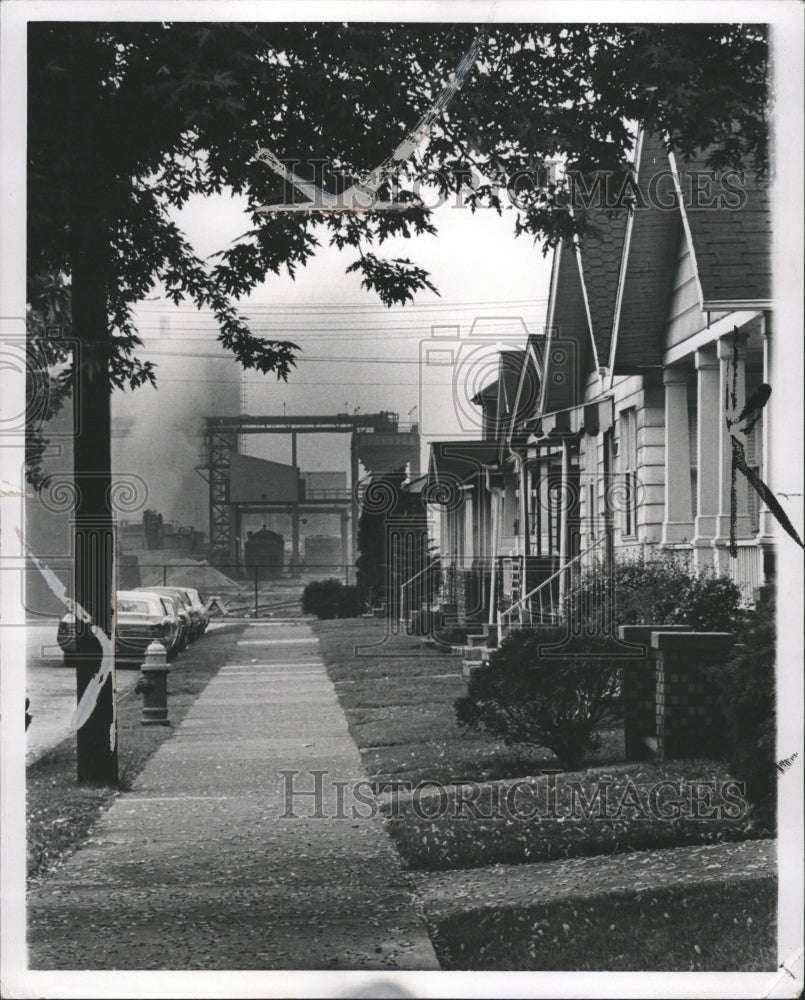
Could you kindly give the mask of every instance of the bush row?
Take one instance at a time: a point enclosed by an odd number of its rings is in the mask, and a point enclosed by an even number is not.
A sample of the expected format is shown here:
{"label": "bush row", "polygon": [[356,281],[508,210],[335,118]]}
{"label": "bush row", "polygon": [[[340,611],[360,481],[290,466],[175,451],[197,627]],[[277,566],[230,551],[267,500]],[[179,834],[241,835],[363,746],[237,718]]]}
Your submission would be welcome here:
{"label": "bush row", "polygon": [[[737,639],[730,661],[709,671],[710,683],[718,686],[721,718],[717,729],[718,757],[728,762],[735,778],[746,782],[748,799],[754,804],[754,819],[762,829],[773,831],[775,806],[775,634],[773,601],[767,600],[750,613],[741,608],[740,591],[730,579],[689,572],[682,563],[669,559],[652,562],[626,562],[617,567],[607,586],[615,586],[617,624],[687,624],[694,631],[731,631]],[[484,730],[508,744],[538,745],[551,750],[565,770],[577,770],[597,744],[599,732],[611,717],[612,701],[618,692],[623,664],[610,640],[593,623],[592,634],[569,637],[567,628],[514,631],[490,657],[488,664],[472,673],[466,695],[455,701],[458,726]],[[573,600],[587,602],[576,607],[603,608],[601,576],[591,575],[574,590]]]}
{"label": "bush row", "polygon": [[314,581],[307,585],[303,591],[301,604],[303,613],[314,614],[320,619],[348,618],[355,617],[359,614],[359,606],[357,590],[355,586],[346,585],[334,578],[321,581]]}

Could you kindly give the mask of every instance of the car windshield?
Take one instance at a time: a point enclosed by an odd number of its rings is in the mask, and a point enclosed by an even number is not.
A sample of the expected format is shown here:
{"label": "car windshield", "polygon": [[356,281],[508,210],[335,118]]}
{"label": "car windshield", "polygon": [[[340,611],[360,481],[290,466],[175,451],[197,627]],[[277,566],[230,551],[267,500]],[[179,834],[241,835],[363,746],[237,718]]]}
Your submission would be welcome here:
{"label": "car windshield", "polygon": [[129,599],[119,599],[117,603],[117,610],[119,614],[141,615],[146,616],[151,613],[148,602]]}
{"label": "car windshield", "polygon": [[178,603],[189,607],[190,602],[186,595],[183,591],[175,590],[169,590],[166,595]]}
{"label": "car windshield", "polygon": [[167,615],[174,615],[174,610],[172,604],[168,598],[161,598],[162,607]]}

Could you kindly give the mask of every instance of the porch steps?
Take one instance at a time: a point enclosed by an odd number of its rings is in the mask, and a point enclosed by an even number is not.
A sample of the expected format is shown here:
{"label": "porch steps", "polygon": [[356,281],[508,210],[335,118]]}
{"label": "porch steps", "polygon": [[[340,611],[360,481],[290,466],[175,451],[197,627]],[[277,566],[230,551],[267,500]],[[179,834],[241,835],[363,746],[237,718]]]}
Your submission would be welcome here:
{"label": "porch steps", "polygon": [[481,631],[467,635],[467,643],[461,648],[462,654],[462,671],[465,677],[469,677],[473,671],[483,666],[488,662],[490,651],[488,644],[490,631],[488,625],[481,625]]}
{"label": "porch steps", "polygon": [[477,634],[468,634],[467,639],[467,648],[474,649],[481,647],[486,647],[489,637],[489,626],[484,626],[484,632]]}
{"label": "porch steps", "polygon": [[462,673],[465,678],[469,678],[474,671],[480,669],[485,665],[486,661],[479,659],[475,660],[467,659],[462,659]]}

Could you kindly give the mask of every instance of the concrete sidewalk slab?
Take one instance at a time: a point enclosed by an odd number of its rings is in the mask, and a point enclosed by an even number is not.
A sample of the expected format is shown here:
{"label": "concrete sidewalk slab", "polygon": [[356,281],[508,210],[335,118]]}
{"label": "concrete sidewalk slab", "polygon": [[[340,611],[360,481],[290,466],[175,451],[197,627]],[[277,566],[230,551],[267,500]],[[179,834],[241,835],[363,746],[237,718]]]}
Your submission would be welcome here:
{"label": "concrete sidewalk slab", "polygon": [[[241,644],[230,660],[249,676],[221,673],[209,683],[176,731],[147,764],[129,793],[121,794],[93,830],[91,838],[28,898],[30,965],[31,969],[438,969],[438,964],[407,876],[371,802],[360,758],[308,624],[254,624],[247,635],[253,642],[291,634],[304,643],[259,645],[259,660],[249,663]],[[314,771],[325,771],[320,800],[309,794],[315,787]],[[306,674],[294,675],[295,645]],[[363,799],[354,799],[354,787],[362,787]]]}

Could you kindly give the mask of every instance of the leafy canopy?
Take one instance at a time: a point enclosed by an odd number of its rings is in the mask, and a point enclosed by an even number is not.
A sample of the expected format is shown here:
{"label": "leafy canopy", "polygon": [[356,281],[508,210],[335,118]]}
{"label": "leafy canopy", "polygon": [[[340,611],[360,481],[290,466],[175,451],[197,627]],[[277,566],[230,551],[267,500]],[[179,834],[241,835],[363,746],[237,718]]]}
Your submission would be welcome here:
{"label": "leafy canopy", "polygon": [[[273,274],[297,272],[325,242],[356,253],[348,267],[387,305],[408,303],[421,288],[434,289],[428,274],[407,258],[385,259],[373,249],[393,235],[408,237],[436,231],[428,208],[378,215],[262,215],[257,208],[292,197],[280,179],[253,156],[266,145],[308,177],[312,160],[327,168],[326,186],[337,193],[384,159],[427,108],[475,35],[475,25],[345,23],[155,23],[43,22],[29,25],[28,265],[31,330],[41,336],[48,322],[69,327],[71,193],[79,148],[108,246],[107,304],[112,385],[133,387],[155,378],[151,363],[138,361],[131,307],[160,284],[170,299],[213,309],[221,341],[243,365],[288,379],[297,345],[254,337],[234,303]],[[515,229],[542,241],[545,249],[586,224],[582,215],[570,215],[557,196],[563,182],[533,185],[515,206],[504,195],[506,180],[561,157],[569,171],[624,170],[637,123],[667,136],[682,155],[709,148],[712,167],[767,166],[767,42],[763,25],[516,25],[491,26],[477,65],[399,182],[398,199],[410,200],[425,183],[446,197],[459,191],[470,211],[486,205],[515,213]],[[193,195],[214,195],[227,189],[248,199],[251,225],[241,238],[206,261],[199,258],[172,216]],[[52,344],[44,349],[49,362],[70,360],[66,349]],[[51,395],[55,407],[69,390],[69,377]],[[77,99],[93,126],[83,129],[75,113]]]}

